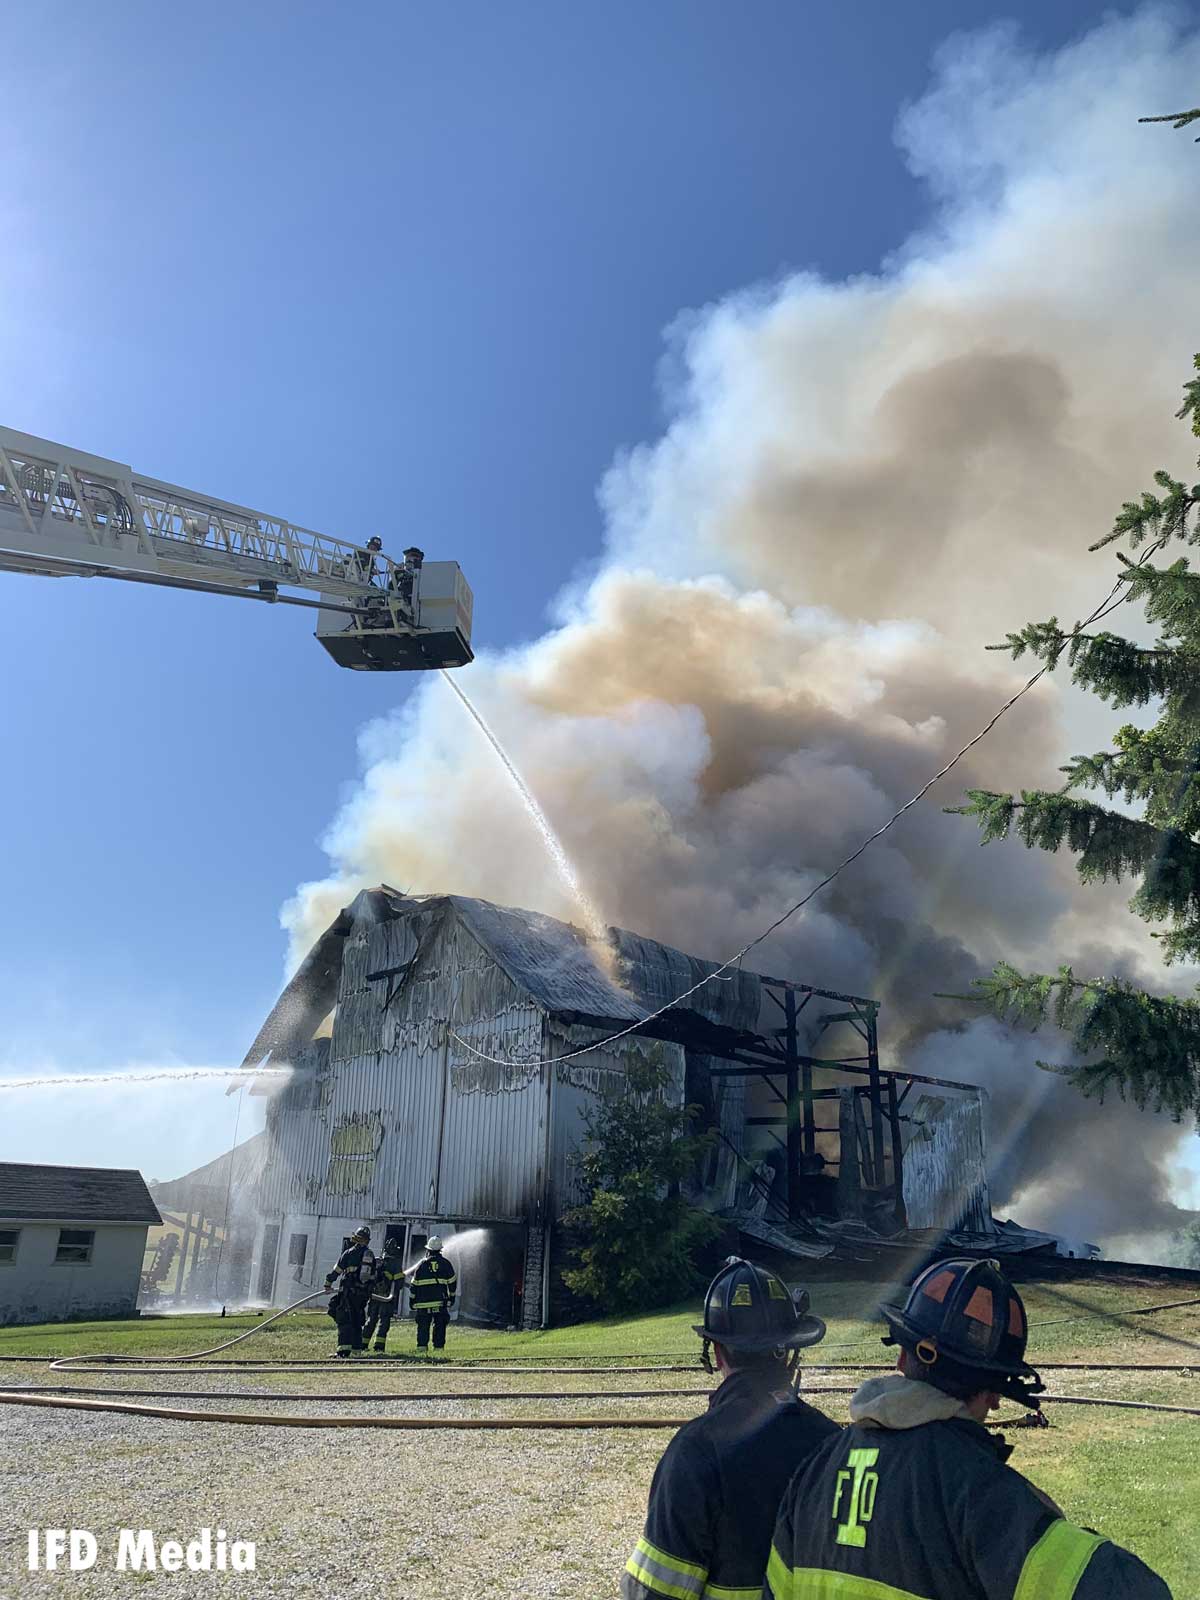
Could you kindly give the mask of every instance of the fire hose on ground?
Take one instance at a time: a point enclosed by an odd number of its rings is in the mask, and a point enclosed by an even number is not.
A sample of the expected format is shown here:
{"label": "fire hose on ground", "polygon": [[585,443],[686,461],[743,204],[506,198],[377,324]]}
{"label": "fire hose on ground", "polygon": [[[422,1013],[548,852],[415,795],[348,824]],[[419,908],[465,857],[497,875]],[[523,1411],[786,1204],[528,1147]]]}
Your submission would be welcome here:
{"label": "fire hose on ground", "polygon": [[[432,1418],[363,1416],[281,1416],[264,1413],[203,1411],[174,1406],[148,1406],[121,1399],[77,1398],[84,1395],[137,1393],[146,1396],[173,1394],[175,1398],[245,1399],[290,1402],[318,1399],[337,1403],[366,1398],[382,1402],[602,1399],[628,1399],[707,1394],[707,1389],[610,1391],[429,1393],[316,1395],[311,1392],[241,1394],[203,1391],[111,1391],[92,1389],[51,1392],[56,1386],[27,1385],[0,1390],[0,1404],[82,1412],[103,1412],[180,1421],[211,1422],[271,1427],[388,1429],[398,1431],[456,1430],[467,1431],[673,1429],[683,1426],[690,1417],[575,1416],[563,1417]],[[103,1371],[115,1365],[134,1366],[145,1372],[168,1371],[180,1365],[204,1361],[261,1332],[276,1321],[329,1292],[323,1288],[295,1302],[238,1335],[208,1349],[179,1356],[148,1357],[109,1352],[63,1357],[50,1361],[50,1371]],[[1200,1408],[1153,1402],[1064,1395],[1042,1395],[1041,1402],[1200,1416]],[[659,1365],[647,1367],[492,1367],[492,1371],[572,1374],[695,1371],[690,1365]],[[1045,1362],[1046,1370],[1191,1372],[1197,1364],[1166,1364]],[[253,1366],[261,1370],[329,1369],[326,1362],[238,1358],[208,1367],[210,1373]],[[882,1364],[841,1363],[806,1366],[805,1372],[869,1371],[890,1370]],[[1142,1308],[1128,1314],[1142,1314],[1197,1302],[1186,1301]],[[854,1392],[850,1388],[829,1386],[808,1391],[813,1395]]]}
{"label": "fire hose on ground", "polygon": [[[108,1413],[182,1421],[298,1428],[357,1428],[405,1431],[453,1430],[470,1431],[676,1429],[686,1424],[692,1417],[571,1416],[565,1417],[428,1418],[364,1416],[280,1416],[263,1413],[219,1412],[174,1407],[150,1406],[115,1400],[82,1399],[26,1391],[0,1390],[0,1405],[21,1405],[38,1408]],[[1159,1412],[1200,1417],[1200,1409],[1158,1403],[1060,1395],[1042,1395],[1041,1403],[1084,1405]],[[506,1393],[502,1396],[472,1395],[473,1400],[502,1399],[510,1401],[524,1397]],[[309,1394],[300,1396],[278,1395],[271,1397],[279,1400],[326,1398]],[[623,1398],[618,1391],[609,1398]]]}

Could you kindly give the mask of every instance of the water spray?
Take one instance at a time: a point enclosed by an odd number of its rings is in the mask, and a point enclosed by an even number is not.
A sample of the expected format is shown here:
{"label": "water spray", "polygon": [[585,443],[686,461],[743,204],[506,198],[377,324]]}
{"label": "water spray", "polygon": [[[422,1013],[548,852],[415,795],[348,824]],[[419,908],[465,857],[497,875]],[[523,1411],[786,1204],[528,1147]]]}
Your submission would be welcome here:
{"label": "water spray", "polygon": [[0,1090],[88,1087],[137,1086],[156,1082],[175,1081],[215,1082],[242,1079],[246,1082],[263,1079],[285,1080],[292,1074],[290,1067],[256,1067],[251,1072],[244,1068],[196,1067],[132,1069],[111,1072],[67,1074],[60,1073],[37,1075],[21,1078],[0,1078]]}
{"label": "water spray", "polygon": [[441,675],[457,697],[502,764],[540,833],[561,880],[582,913],[585,931],[591,943],[607,951],[611,950],[609,931],[603,918],[582,887],[575,869],[554,829],[517,768],[482,715],[451,674],[443,669]]}

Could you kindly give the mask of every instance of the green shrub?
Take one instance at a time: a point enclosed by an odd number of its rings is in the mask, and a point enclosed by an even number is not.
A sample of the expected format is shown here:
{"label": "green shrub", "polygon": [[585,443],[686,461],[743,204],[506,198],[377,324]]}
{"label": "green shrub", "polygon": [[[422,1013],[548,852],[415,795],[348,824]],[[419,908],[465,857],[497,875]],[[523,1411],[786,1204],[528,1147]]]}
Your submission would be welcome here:
{"label": "green shrub", "polygon": [[579,1164],[587,1200],[565,1216],[575,1264],[561,1275],[569,1291],[602,1314],[651,1309],[676,1302],[698,1286],[696,1257],[720,1230],[720,1222],[690,1204],[679,1187],[694,1171],[712,1136],[694,1132],[699,1107],[673,1105],[665,1096],[673,1081],[659,1051],[627,1065],[627,1091],[617,1099],[601,1102],[585,1116],[585,1137]]}

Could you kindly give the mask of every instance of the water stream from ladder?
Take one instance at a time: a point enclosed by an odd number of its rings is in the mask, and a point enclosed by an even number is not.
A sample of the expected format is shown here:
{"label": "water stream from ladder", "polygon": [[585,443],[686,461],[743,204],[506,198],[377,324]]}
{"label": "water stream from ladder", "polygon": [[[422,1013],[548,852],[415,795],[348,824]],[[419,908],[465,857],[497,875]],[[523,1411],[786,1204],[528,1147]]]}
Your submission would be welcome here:
{"label": "water stream from ladder", "polygon": [[461,688],[450,673],[443,669],[441,675],[459,700],[502,764],[538,830],[558,874],[580,911],[587,936],[592,943],[606,951],[610,950],[610,937],[605,921],[582,887],[575,869],[554,829],[514,763],[482,714]]}

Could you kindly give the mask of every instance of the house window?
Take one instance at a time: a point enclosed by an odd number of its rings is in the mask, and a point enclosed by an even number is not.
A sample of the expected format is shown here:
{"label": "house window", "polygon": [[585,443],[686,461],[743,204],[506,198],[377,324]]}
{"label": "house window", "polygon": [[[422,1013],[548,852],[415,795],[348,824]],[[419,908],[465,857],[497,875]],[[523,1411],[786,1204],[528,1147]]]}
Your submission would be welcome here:
{"label": "house window", "polygon": [[95,1235],[94,1230],[60,1229],[58,1245],[55,1258],[56,1262],[81,1263],[90,1263]]}
{"label": "house window", "polygon": [[289,1238],[288,1257],[288,1264],[294,1266],[303,1266],[306,1258],[308,1235],[304,1233],[292,1233]]}
{"label": "house window", "polygon": [[20,1236],[20,1229],[11,1229],[9,1230],[0,1230],[0,1264],[15,1262],[18,1241]]}

